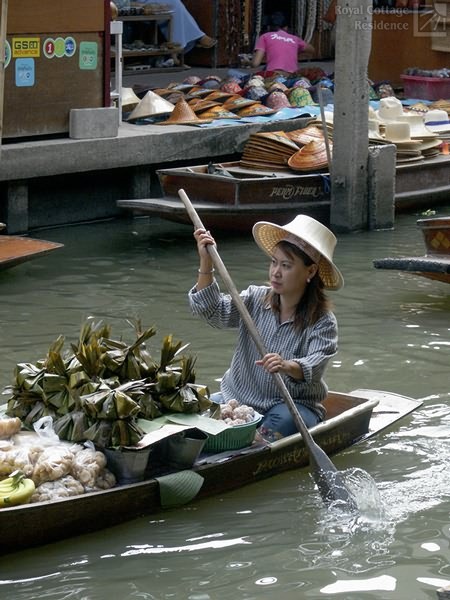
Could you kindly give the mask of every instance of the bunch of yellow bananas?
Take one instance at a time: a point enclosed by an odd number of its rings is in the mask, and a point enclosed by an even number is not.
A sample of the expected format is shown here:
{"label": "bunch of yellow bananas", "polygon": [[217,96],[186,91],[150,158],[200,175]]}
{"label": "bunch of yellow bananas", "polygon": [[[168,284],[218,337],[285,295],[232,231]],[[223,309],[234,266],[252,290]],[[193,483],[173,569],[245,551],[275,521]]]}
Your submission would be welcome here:
{"label": "bunch of yellow bananas", "polygon": [[24,504],[28,502],[35,490],[35,485],[32,479],[25,478],[25,474],[21,471],[17,470],[8,477],[0,482],[0,508]]}

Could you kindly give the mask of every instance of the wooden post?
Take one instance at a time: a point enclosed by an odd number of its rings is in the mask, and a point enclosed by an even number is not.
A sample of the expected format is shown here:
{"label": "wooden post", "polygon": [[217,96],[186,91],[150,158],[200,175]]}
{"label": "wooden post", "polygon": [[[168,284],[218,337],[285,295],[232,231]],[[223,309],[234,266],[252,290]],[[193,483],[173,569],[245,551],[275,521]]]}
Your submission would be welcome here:
{"label": "wooden post", "polygon": [[6,63],[5,49],[7,29],[8,0],[2,0],[0,29],[0,148],[1,146],[3,127],[4,97],[4,91],[5,61]]}
{"label": "wooden post", "polygon": [[337,0],[336,7],[335,89],[334,96],[333,151],[333,160],[331,184],[332,193],[330,215],[330,225],[336,231],[346,232],[368,228],[367,188],[368,130],[368,64],[371,46],[372,10],[372,0]]}

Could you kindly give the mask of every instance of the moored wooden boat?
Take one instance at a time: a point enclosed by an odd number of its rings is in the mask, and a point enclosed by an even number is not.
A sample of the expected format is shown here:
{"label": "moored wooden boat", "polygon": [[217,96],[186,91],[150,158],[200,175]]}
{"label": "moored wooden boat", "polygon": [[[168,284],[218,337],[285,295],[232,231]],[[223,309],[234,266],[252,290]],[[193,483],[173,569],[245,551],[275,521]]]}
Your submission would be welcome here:
{"label": "moored wooden boat", "polygon": [[[239,161],[217,164],[161,169],[157,171],[163,194],[162,198],[140,199],[125,199],[116,201],[118,206],[136,213],[157,216],[174,222],[190,224],[190,220],[182,203],[178,197],[178,189],[184,189],[202,220],[209,227],[214,230],[249,231],[256,221],[263,220],[284,224],[300,213],[307,214],[328,225],[330,214],[330,181],[328,172],[297,173],[284,170],[260,171],[241,167]],[[397,164],[396,172],[395,208],[397,212],[413,209],[429,208],[431,202],[441,203],[448,200],[450,189],[450,157],[442,155],[413,165]]]}
{"label": "moored wooden boat", "polygon": [[244,168],[237,161],[222,164],[162,169],[157,171],[163,193],[163,198],[118,200],[118,207],[130,209],[138,213],[151,214],[176,222],[188,224],[190,220],[183,205],[178,196],[178,189],[184,189],[204,222],[213,229],[237,231],[249,231],[256,220],[267,220],[282,224],[293,218],[301,211],[325,223],[329,220],[329,173],[299,174],[280,170],[261,171]]}
{"label": "moored wooden boat", "polygon": [[[159,511],[163,508],[160,493],[161,476],[156,477],[149,471],[149,478],[139,483],[117,486],[109,490],[84,494],[58,501],[36,503],[0,509],[0,553],[5,554],[109,527],[141,516]],[[347,394],[330,392],[326,402],[328,418],[310,430],[316,441],[329,455],[362,441],[388,427],[420,406],[422,402],[394,394],[372,390],[357,390]],[[271,444],[255,443],[247,448],[219,454],[202,454],[191,470],[204,479],[197,498],[202,498],[225,492],[308,464],[308,454],[300,434],[295,434]]]}
{"label": "moored wooden boat", "polygon": [[0,235],[0,270],[10,268],[27,261],[47,254],[63,246],[63,244],[26,237],[5,235]]}
{"label": "moored wooden boat", "polygon": [[375,268],[406,271],[430,279],[446,283],[450,283],[450,216],[445,217],[436,217],[417,220],[417,224],[423,235],[426,248],[426,254],[422,256],[391,257],[378,259],[373,262]]}

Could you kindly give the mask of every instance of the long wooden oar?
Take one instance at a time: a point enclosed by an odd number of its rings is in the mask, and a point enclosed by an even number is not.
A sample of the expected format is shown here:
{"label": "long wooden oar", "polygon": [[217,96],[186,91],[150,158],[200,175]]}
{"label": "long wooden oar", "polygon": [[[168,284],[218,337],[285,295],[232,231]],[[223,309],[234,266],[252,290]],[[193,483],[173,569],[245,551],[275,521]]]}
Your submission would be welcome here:
{"label": "long wooden oar", "polygon": [[[328,504],[339,499],[338,507],[354,510],[356,506],[352,496],[344,482],[342,476],[333,464],[328,456],[318,445],[314,440],[304,422],[288,390],[280,373],[272,373],[277,385],[290,411],[296,426],[302,437],[310,456],[310,466],[314,480],[317,485],[323,501]],[[209,245],[208,250],[214,265],[228,290],[259,352],[263,357],[267,352],[264,343],[252,319],[219,254],[215,245]],[[204,228],[202,222],[184,190],[180,189],[178,193],[185,206],[190,218],[194,225],[195,229]]]}

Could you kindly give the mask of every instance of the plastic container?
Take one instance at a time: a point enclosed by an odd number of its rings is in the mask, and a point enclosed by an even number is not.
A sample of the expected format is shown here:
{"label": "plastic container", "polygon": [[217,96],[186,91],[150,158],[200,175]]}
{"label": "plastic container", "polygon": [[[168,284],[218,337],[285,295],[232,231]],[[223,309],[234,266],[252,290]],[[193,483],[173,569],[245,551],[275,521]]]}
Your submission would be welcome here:
{"label": "plastic container", "polygon": [[404,84],[404,93],[405,97],[421,100],[437,100],[450,98],[450,78],[431,77],[427,77],[404,75],[400,75],[400,76]]}
{"label": "plastic container", "polygon": [[262,419],[262,415],[256,413],[254,421],[245,424],[232,426],[216,435],[210,435],[204,447],[205,452],[217,452],[240,449],[251,445],[254,439],[257,426]]}
{"label": "plastic container", "polygon": [[170,437],[165,441],[164,449],[167,466],[177,469],[182,469],[191,468],[194,464],[208,439],[208,435],[202,431],[197,429],[193,429]]}
{"label": "plastic container", "polygon": [[118,484],[126,484],[135,483],[143,480],[150,454],[152,448],[145,448],[136,450],[104,448],[103,451],[107,459],[107,467],[116,477]]}

